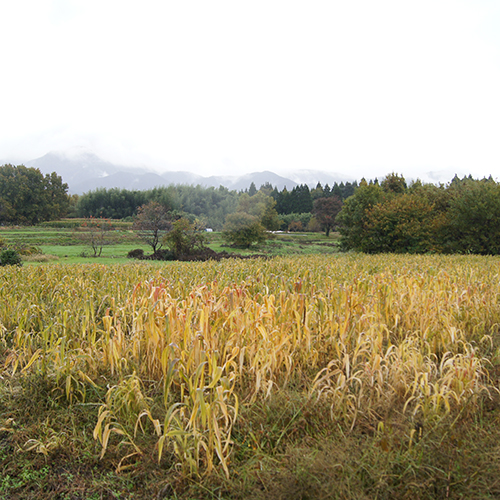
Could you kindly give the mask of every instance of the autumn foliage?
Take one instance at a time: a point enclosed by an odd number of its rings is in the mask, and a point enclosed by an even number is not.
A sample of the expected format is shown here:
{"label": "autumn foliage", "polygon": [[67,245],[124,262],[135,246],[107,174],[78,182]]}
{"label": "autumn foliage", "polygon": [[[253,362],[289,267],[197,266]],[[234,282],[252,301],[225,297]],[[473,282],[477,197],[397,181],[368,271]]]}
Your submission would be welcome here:
{"label": "autumn foliage", "polygon": [[408,187],[403,177],[396,174],[392,174],[380,183],[362,181],[352,197],[348,198],[336,220],[341,236],[341,245],[344,250],[353,250],[371,253],[389,252],[400,253],[472,253],[486,255],[500,254],[500,185],[491,179],[475,180],[469,177],[461,180],[456,177],[446,186],[415,182]]}

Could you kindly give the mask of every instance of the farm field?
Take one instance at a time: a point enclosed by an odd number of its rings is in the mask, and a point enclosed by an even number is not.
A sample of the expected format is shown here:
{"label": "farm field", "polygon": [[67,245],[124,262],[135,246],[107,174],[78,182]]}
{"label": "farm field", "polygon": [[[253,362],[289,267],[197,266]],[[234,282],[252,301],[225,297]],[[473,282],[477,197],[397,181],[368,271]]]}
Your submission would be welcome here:
{"label": "farm field", "polygon": [[468,256],[416,256],[332,254],[199,263],[135,263],[104,265],[97,258],[85,263],[0,268],[0,499],[174,498],[293,499],[496,498],[500,496],[499,464],[500,454],[500,258]]}
{"label": "farm field", "polygon": [[[93,258],[93,251],[88,243],[85,232],[78,226],[85,220],[67,219],[42,225],[29,227],[6,227],[0,228],[0,239],[8,245],[20,248],[25,247],[36,247],[43,252],[44,257],[29,259],[25,259],[25,265],[35,265],[53,263],[68,264],[97,262],[101,264],[114,264],[131,262],[126,258],[129,251],[139,248],[143,249],[146,255],[151,253],[151,249],[131,230],[132,224],[120,221],[113,221],[114,230],[107,235],[107,241],[102,250],[102,255],[97,258]],[[321,233],[280,233],[272,235],[270,239],[257,247],[247,249],[231,248],[223,240],[221,233],[206,233],[206,246],[217,252],[227,251],[232,254],[243,255],[261,254],[270,256],[281,255],[296,255],[329,254],[337,252],[337,244],[338,234],[332,233],[328,239]]]}

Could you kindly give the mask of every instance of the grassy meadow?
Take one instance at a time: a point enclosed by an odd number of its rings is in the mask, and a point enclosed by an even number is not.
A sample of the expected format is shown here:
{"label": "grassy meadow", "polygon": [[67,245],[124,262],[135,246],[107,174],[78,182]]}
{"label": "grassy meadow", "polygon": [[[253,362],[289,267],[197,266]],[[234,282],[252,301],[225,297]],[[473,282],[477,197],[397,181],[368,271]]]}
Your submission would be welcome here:
{"label": "grassy meadow", "polygon": [[[125,499],[247,499],[376,499],[496,498],[500,496],[499,464],[500,454],[500,259],[496,257],[362,255],[333,253],[323,235],[294,240],[298,254],[261,259],[197,263],[110,262],[113,257],[96,258],[70,257],[69,246],[56,245],[49,235],[43,249],[64,249],[59,261],[0,268],[0,498]],[[317,244],[329,254],[309,254],[305,247]],[[281,243],[280,251],[286,251],[288,234],[267,244]],[[127,241],[121,250],[137,247],[137,241]]]}
{"label": "grassy meadow", "polygon": [[[106,234],[106,243],[102,248],[102,253],[100,257],[94,259],[92,247],[89,243],[88,232],[79,226],[85,220],[67,219],[61,221],[51,222],[46,225],[27,227],[0,227],[0,240],[7,245],[20,248],[27,247],[36,247],[42,254],[37,256],[24,256],[24,265],[33,265],[55,263],[65,264],[86,263],[97,262],[101,264],[126,263],[131,262],[127,257],[128,252],[138,248],[143,249],[146,255],[152,253],[151,248],[140,239],[132,229],[132,224],[120,221],[112,221],[114,230]],[[257,247],[249,249],[231,248],[223,239],[221,233],[205,233],[206,246],[217,252],[227,252],[238,255],[251,255],[255,254],[271,256],[289,255],[331,254],[338,251],[337,241],[339,235],[333,232],[328,239],[321,233],[279,233],[271,235],[267,241]]]}

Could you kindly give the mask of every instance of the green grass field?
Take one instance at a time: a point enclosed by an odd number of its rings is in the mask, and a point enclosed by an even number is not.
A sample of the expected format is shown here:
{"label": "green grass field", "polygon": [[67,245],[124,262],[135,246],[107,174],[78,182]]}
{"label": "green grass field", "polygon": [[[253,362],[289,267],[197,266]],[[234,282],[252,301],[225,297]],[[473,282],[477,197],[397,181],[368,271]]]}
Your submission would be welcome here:
{"label": "green grass field", "polygon": [[[65,226],[63,222],[55,227],[44,226],[32,227],[9,227],[0,229],[0,237],[8,246],[27,247],[34,246],[40,249],[47,258],[25,258],[25,265],[34,265],[54,263],[90,263],[95,261],[102,264],[121,263],[129,262],[127,255],[130,250],[140,248],[144,250],[145,254],[151,254],[151,249],[130,229],[131,223],[115,223],[119,228],[109,234],[109,244],[103,246],[101,257],[93,257],[93,249],[84,241],[85,233],[77,228],[71,226],[76,222],[70,220]],[[206,233],[206,243],[208,247],[217,252],[226,252],[238,255],[248,255],[259,254],[271,256],[282,255],[295,255],[328,254],[337,252],[337,246],[338,234],[332,233],[328,239],[323,233],[297,233],[273,233],[266,242],[250,249],[232,248],[225,243],[220,233]]]}

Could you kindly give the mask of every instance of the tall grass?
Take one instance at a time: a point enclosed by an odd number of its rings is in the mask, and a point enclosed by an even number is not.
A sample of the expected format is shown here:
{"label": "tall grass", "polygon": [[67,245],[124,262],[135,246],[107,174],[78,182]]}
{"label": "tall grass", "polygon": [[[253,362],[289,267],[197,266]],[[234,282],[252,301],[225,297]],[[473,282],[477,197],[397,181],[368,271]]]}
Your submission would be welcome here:
{"label": "tall grass", "polygon": [[199,476],[219,467],[230,477],[234,427],[242,407],[251,407],[290,386],[328,408],[328,419],[348,430],[363,424],[382,429],[389,413],[398,412],[415,423],[408,435],[408,448],[416,442],[419,429],[450,414],[473,411],[479,401],[497,392],[490,375],[499,362],[500,286],[500,260],[492,257],[411,257],[346,255],[335,257],[278,258],[271,260],[177,263],[161,267],[144,264],[121,266],[88,265],[9,268],[0,269],[0,356],[3,377],[40,375],[51,384],[53,397],[72,403],[97,403],[94,437],[101,444],[102,456],[120,443],[125,450],[117,469],[126,470],[134,458],[146,452],[139,437],[146,435],[154,436],[158,460],[169,456],[186,476]]}

